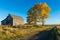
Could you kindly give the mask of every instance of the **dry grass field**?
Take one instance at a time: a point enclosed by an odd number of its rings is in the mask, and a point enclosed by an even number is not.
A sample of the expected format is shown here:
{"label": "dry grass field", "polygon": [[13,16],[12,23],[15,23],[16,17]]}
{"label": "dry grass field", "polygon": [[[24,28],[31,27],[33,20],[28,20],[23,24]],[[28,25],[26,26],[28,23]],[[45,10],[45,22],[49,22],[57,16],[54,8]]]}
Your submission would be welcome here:
{"label": "dry grass field", "polygon": [[47,26],[41,26],[37,27],[39,26],[32,27],[34,26],[29,27],[31,26],[26,27],[26,26],[18,28],[16,26],[16,28],[12,26],[6,26],[8,25],[2,26],[4,25],[0,26],[0,40],[14,40],[18,38],[22,38],[22,37],[30,35],[36,33],[40,31],[47,30],[53,27],[49,26],[50,27]]}

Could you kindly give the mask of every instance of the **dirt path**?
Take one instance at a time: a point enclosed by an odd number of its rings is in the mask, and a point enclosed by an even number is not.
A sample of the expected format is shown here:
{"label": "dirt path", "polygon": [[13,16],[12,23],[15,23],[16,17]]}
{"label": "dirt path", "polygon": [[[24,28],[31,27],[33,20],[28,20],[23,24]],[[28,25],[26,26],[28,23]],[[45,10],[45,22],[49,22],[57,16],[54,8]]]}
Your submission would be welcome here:
{"label": "dirt path", "polygon": [[47,31],[47,30],[41,32],[35,33],[31,35],[29,35],[23,38],[19,38],[16,40],[57,40],[57,36],[55,32],[55,29],[53,27],[52,29]]}

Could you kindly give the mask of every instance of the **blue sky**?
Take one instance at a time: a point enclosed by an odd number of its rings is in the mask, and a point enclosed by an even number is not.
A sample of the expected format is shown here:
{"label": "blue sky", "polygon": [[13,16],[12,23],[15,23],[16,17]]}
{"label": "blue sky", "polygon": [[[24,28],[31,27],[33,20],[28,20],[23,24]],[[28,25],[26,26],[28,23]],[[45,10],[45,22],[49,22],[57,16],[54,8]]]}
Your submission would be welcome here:
{"label": "blue sky", "polygon": [[46,19],[45,25],[46,24],[60,24],[60,0],[0,0],[0,21],[4,19],[5,17],[6,19],[6,17],[9,13],[20,16],[24,18],[24,22],[26,23],[27,12],[30,8],[36,4],[40,3],[40,2],[44,3],[45,2],[50,6],[51,10],[49,14],[50,14],[50,17]]}

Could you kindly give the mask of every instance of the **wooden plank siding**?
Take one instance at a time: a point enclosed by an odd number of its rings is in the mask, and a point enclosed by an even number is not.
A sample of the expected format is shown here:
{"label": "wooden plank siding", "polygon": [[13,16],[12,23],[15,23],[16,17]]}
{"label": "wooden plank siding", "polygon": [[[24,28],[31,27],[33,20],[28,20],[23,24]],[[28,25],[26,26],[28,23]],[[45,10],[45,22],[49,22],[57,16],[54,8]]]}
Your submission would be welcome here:
{"label": "wooden plank siding", "polygon": [[1,21],[1,25],[9,25],[14,26],[23,25],[24,23],[24,21],[22,17],[13,15],[11,14],[9,14],[5,19]]}

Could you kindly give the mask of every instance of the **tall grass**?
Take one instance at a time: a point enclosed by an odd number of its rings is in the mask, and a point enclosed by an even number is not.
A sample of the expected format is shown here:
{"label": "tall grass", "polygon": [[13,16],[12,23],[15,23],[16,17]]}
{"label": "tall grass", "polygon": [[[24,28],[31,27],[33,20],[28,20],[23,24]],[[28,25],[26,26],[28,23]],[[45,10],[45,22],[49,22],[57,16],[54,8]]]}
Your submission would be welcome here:
{"label": "tall grass", "polygon": [[16,27],[6,25],[2,25],[1,27],[0,25],[0,40],[14,40],[18,38],[22,38],[29,35],[39,32],[44,30],[52,28],[50,26],[48,27],[42,26],[44,27],[40,26],[25,26],[27,25]]}

